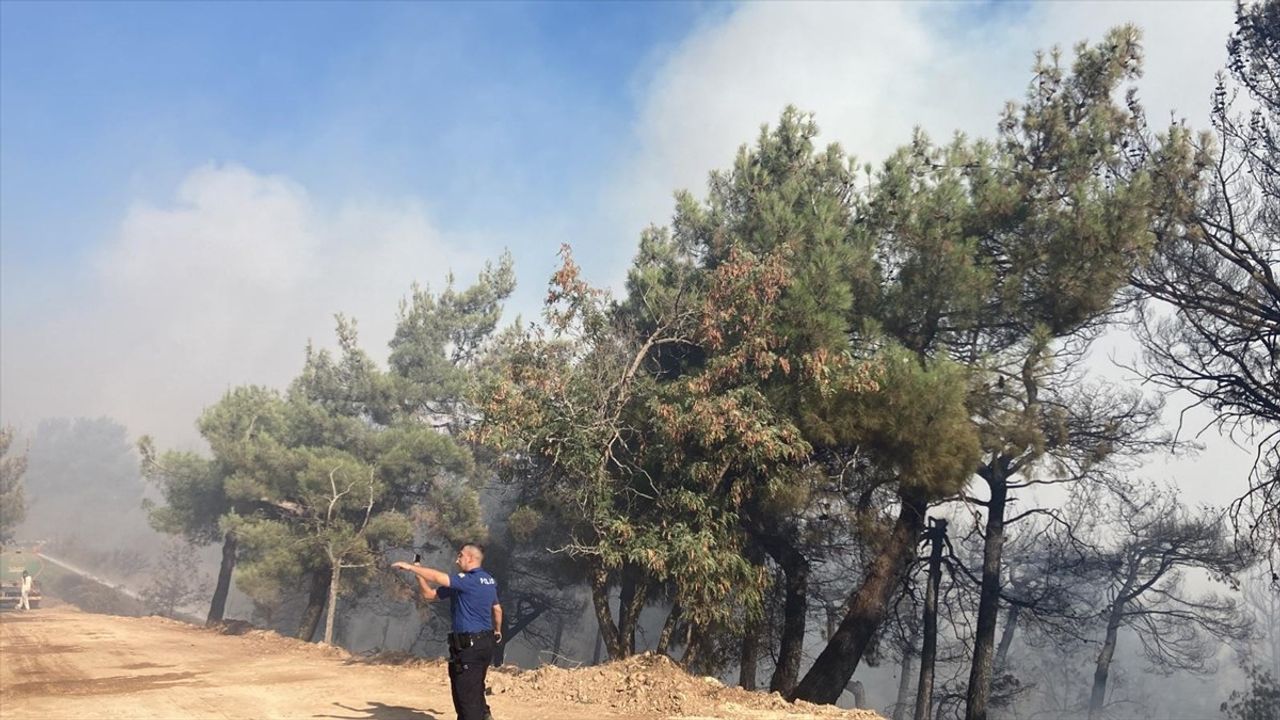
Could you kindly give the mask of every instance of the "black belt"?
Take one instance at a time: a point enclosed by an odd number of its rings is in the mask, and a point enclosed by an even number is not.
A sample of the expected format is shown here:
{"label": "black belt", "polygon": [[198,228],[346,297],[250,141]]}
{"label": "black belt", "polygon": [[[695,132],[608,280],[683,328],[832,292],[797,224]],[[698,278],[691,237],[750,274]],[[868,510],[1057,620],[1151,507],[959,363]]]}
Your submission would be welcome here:
{"label": "black belt", "polygon": [[451,651],[460,651],[474,647],[480,641],[486,639],[492,641],[494,637],[494,631],[483,631],[474,633],[448,633],[448,645]]}

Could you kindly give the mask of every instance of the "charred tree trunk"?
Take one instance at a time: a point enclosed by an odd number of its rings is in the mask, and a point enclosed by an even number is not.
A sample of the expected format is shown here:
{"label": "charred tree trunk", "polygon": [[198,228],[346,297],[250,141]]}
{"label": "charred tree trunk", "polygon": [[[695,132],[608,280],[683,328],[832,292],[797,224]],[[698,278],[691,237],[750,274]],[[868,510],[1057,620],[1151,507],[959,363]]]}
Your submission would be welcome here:
{"label": "charred tree trunk", "polygon": [[752,621],[744,628],[741,648],[740,661],[739,686],[747,690],[755,690],[757,686],[758,662],[760,643],[761,625],[760,621]]}
{"label": "charred tree trunk", "polygon": [[785,578],[783,626],[777,663],[770,681],[770,690],[787,696],[795,688],[799,675],[806,629],[808,585],[810,566],[808,559],[791,544],[783,541],[774,540],[764,544],[766,549],[783,570]]}
{"label": "charred tree trunk", "polygon": [[910,706],[911,677],[914,673],[915,643],[916,639],[914,635],[908,641],[908,646],[904,648],[900,668],[899,686],[891,720],[903,720],[907,717]]}
{"label": "charred tree trunk", "polygon": [[205,625],[213,625],[221,622],[224,618],[225,607],[235,565],[238,541],[233,532],[226,532],[224,538],[221,562],[216,586],[212,598]]}
{"label": "charred tree trunk", "polygon": [[887,613],[889,601],[902,573],[913,558],[918,537],[922,528],[927,504],[922,498],[904,497],[891,534],[872,563],[864,580],[850,601],[847,612],[835,634],[804,677],[791,694],[791,698],[826,704],[834,704],[860,662],[873,636]]}
{"label": "charred tree trunk", "polygon": [[987,480],[991,496],[987,506],[988,512],[985,533],[983,568],[978,612],[975,633],[973,657],[966,696],[966,720],[987,720],[987,710],[992,680],[992,663],[1000,599],[1002,554],[1005,537],[1005,515],[1007,496],[1006,464],[1003,459],[998,459],[979,473]]}
{"label": "charred tree trunk", "polygon": [[609,604],[608,583],[608,571],[602,567],[594,567],[591,575],[592,589],[592,598],[601,638],[605,649],[610,660],[617,660],[625,657],[623,644],[612,616],[612,612]]}
{"label": "charred tree trunk", "polygon": [[1117,642],[1118,631],[1123,615],[1122,611],[1123,605],[1118,599],[1109,615],[1104,643],[1101,649],[1096,663],[1088,713],[1089,720],[1096,720],[1101,716],[1105,701],[1110,664],[1113,658]]}
{"label": "charred tree trunk", "polygon": [[562,643],[565,621],[562,615],[557,621],[553,644],[553,664],[558,665],[561,655]]}
{"label": "charred tree trunk", "polygon": [[923,615],[923,639],[920,670],[914,714],[914,720],[929,720],[932,706],[932,695],[936,657],[937,633],[937,608],[943,546],[946,534],[947,521],[940,519],[932,519],[927,534],[931,547]]}
{"label": "charred tree trunk", "polygon": [[1007,663],[1007,657],[1015,635],[1017,623],[1021,612],[1021,606],[1011,604],[1006,614],[1006,620],[1004,628],[996,654],[995,663],[995,668],[1004,668]]}
{"label": "charred tree trunk", "polygon": [[323,570],[317,570],[311,574],[311,585],[307,604],[302,617],[297,635],[298,639],[308,642],[314,637],[319,626],[329,589],[329,574]]}

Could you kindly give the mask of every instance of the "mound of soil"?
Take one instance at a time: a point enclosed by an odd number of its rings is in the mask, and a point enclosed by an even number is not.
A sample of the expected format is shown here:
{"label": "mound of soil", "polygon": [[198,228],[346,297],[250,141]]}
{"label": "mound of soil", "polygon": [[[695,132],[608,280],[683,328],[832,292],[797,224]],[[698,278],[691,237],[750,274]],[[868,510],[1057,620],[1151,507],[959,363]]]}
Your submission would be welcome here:
{"label": "mound of soil", "polygon": [[[723,685],[717,678],[692,676],[665,655],[646,653],[623,660],[596,666],[568,669],[550,665],[526,671],[506,666],[491,669],[488,676],[489,694],[529,703],[553,701],[600,707],[625,715],[718,719],[787,720],[884,720],[879,714],[868,710],[850,710],[798,701],[790,704],[777,693],[753,692]],[[234,635],[254,646],[257,653],[339,658],[347,665],[382,666],[391,673],[440,665],[440,677],[445,677],[444,658],[423,658],[397,650],[368,655],[354,655],[340,648],[304,642],[237,621],[202,631]]]}
{"label": "mound of soil", "polygon": [[212,626],[193,626],[181,621],[152,616],[151,620],[162,623],[171,623],[195,629],[207,633],[236,636],[254,647],[258,652],[332,658],[351,658],[350,653],[344,649],[320,643],[310,643],[282,635],[273,630],[259,628],[246,621],[240,620],[225,620]]}
{"label": "mound of soil", "polygon": [[702,716],[756,718],[837,718],[845,720],[883,720],[879,714],[866,710],[849,710],[803,702],[789,703],[776,693],[750,692],[737,687],[726,687],[716,678],[691,676],[665,655],[646,653],[628,659],[597,666],[573,669],[548,666],[526,671],[499,669],[490,672],[488,685],[492,694],[508,694],[518,699],[533,700],[550,696],[587,705],[599,705],[627,713],[646,714],[664,714],[688,717]]}

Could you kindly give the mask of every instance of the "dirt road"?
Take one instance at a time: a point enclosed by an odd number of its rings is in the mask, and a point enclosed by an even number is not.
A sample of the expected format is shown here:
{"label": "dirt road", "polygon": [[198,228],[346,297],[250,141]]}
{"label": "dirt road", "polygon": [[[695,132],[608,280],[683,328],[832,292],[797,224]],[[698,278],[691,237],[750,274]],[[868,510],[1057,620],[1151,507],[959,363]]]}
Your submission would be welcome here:
{"label": "dirt road", "polygon": [[[366,665],[339,651],[267,636],[226,636],[179,623],[152,618],[128,618],[84,613],[66,606],[28,613],[0,614],[0,718],[47,718],[51,720],[110,719],[355,718],[370,720],[450,720],[454,717],[444,666],[409,667]],[[516,703],[495,696],[489,701],[497,719],[594,720],[621,717],[604,709],[546,703]]]}
{"label": "dirt road", "polygon": [[[170,620],[89,614],[64,605],[27,613],[0,613],[0,719],[45,718],[52,720],[110,719],[147,720],[207,719],[340,718],[356,720],[454,720],[445,666],[440,662],[411,666],[375,665],[337,649],[296,641],[258,630],[234,637]],[[633,663],[569,671],[551,667],[526,673],[492,672],[490,705],[497,720],[665,720],[676,717],[692,720],[812,720],[835,717],[862,720],[880,718],[873,713],[811,706],[806,710],[767,696],[707,685],[674,669],[665,658],[639,658]],[[680,702],[683,712],[654,711]]]}

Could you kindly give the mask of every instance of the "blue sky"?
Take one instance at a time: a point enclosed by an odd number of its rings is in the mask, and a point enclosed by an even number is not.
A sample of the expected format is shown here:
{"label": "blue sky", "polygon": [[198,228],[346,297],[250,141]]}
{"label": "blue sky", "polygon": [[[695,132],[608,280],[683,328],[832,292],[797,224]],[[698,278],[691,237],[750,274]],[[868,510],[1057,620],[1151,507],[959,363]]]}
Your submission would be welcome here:
{"label": "blue sky", "polygon": [[322,197],[411,194],[425,197],[444,224],[479,229],[529,214],[556,214],[566,194],[590,193],[628,129],[645,60],[717,9],[691,4],[483,4],[464,6],[438,4],[61,3],[4,3],[0,31],[0,124],[5,152],[0,156],[5,260],[43,274],[97,242],[133,199],[162,197],[194,165],[230,159],[264,173],[286,173]]}
{"label": "blue sky", "polygon": [[356,316],[369,352],[380,358],[394,324],[396,305],[415,281],[437,287],[451,268],[463,282],[506,249],[514,253],[520,285],[511,311],[534,315],[560,243],[571,243],[591,281],[617,287],[642,227],[668,218],[674,189],[695,189],[789,103],[814,112],[826,138],[873,162],[909,138],[913,125],[935,134],[990,132],[1004,101],[1021,97],[1035,50],[1095,38],[1120,22],[1136,22],[1146,33],[1147,71],[1138,88],[1154,118],[1173,113],[1201,127],[1232,20],[1232,3],[663,3],[2,3],[0,7],[0,420],[31,429],[42,416],[109,415],[168,444],[195,443],[194,418],[229,387],[247,382],[283,386],[298,369],[306,341],[329,342],[336,311]]}

